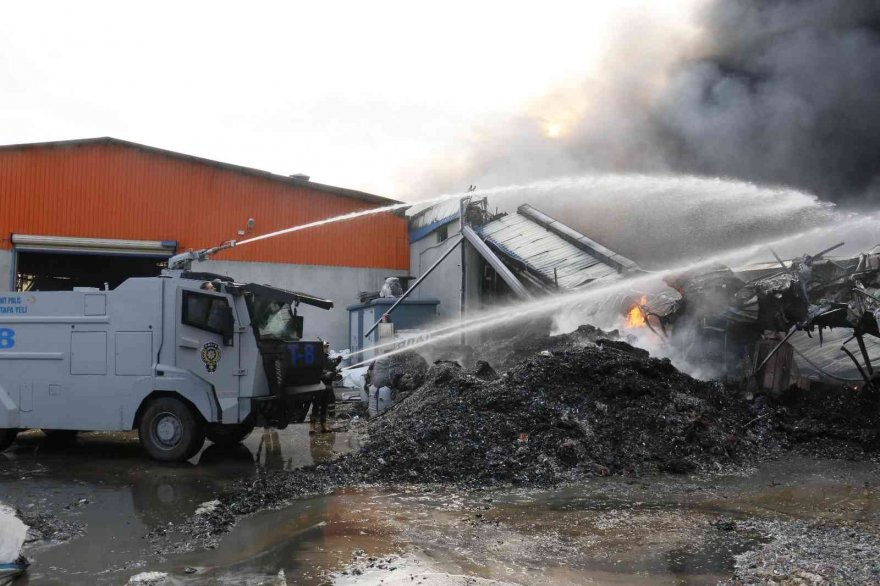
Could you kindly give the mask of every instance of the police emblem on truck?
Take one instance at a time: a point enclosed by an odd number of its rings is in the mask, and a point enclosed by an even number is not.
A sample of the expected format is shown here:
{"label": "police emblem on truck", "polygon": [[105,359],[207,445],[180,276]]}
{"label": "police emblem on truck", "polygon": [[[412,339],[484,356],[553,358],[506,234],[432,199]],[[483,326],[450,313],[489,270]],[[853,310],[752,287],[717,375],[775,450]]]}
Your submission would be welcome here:
{"label": "police emblem on truck", "polygon": [[212,373],[216,371],[217,366],[221,358],[221,351],[219,345],[213,342],[209,342],[204,344],[201,350],[201,358],[205,365],[208,373]]}

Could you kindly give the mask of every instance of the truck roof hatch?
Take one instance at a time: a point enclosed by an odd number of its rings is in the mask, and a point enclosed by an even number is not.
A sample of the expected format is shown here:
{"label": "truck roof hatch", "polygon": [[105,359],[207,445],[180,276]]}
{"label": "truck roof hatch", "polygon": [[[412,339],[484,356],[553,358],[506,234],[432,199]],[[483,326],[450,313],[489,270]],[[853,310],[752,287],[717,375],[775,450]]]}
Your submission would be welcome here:
{"label": "truck roof hatch", "polygon": [[304,293],[291,291],[265,285],[250,283],[241,288],[245,291],[265,299],[272,299],[282,303],[300,303],[313,306],[327,310],[331,309],[334,305],[333,301],[320,298]]}

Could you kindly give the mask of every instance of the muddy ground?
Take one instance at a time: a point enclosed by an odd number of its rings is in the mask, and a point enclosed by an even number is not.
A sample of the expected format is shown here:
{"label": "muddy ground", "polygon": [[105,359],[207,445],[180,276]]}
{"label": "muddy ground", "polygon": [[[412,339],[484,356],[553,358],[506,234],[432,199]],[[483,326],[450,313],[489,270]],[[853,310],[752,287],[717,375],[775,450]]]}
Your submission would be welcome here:
{"label": "muddy ground", "polygon": [[[651,584],[712,584],[744,578],[750,583],[770,583],[765,576],[754,579],[763,568],[787,569],[789,576],[803,575],[805,566],[837,583],[871,583],[861,577],[875,575],[880,517],[880,467],[873,463],[794,457],[735,474],[684,475],[656,474],[640,478],[608,475],[550,489],[522,488],[466,489],[421,485],[346,488],[244,517],[211,548],[184,553],[157,553],[147,532],[193,514],[200,505],[230,485],[232,477],[254,473],[250,461],[216,467],[209,462],[170,470],[123,453],[121,462],[108,456],[129,438],[87,438],[63,456],[42,451],[38,437],[15,451],[18,479],[4,474],[0,485],[6,498],[83,530],[65,541],[35,541],[25,549],[33,564],[23,584],[125,584],[130,577],[147,572],[166,574],[165,584],[474,584]],[[304,428],[279,432],[280,462],[309,447]],[[831,567],[849,572],[854,579],[836,581]],[[330,450],[347,451],[347,440],[337,436]],[[248,441],[248,451],[256,457],[256,445]]]}
{"label": "muddy ground", "polygon": [[499,369],[480,363],[426,365],[404,400],[387,414],[352,431],[308,437],[303,426],[255,434],[234,451],[209,446],[185,466],[160,465],[144,458],[132,434],[85,434],[72,446],[54,446],[32,431],[0,459],[0,498],[19,508],[38,529],[25,551],[33,563],[24,584],[123,584],[136,574],[170,584],[396,584],[668,583],[672,584],[759,583],[851,584],[880,583],[880,468],[877,463],[878,432],[874,398],[855,394],[752,396],[718,384],[696,381],[608,334],[584,327],[570,336],[516,341],[495,347]]}

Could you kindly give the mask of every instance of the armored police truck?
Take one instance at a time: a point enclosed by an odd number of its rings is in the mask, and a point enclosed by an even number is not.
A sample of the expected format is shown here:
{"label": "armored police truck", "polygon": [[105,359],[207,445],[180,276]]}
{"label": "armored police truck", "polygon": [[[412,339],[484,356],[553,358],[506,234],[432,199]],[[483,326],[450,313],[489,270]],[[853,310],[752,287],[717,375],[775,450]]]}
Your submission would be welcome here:
{"label": "armored police truck", "polygon": [[325,388],[321,380],[325,363],[322,341],[303,341],[303,317],[296,313],[300,303],[330,310],[334,302],[265,285],[237,283],[227,277],[189,271],[193,259],[206,257],[202,251],[169,266],[182,266],[186,269],[166,269],[160,277],[129,279],[112,291],[84,288],[61,292],[0,293],[0,451],[10,446],[19,430],[39,428],[51,435],[72,435],[81,430],[138,430],[142,447],[156,460],[179,461],[194,457],[207,438],[218,444],[239,443],[257,426],[282,427],[304,419],[312,392]]}

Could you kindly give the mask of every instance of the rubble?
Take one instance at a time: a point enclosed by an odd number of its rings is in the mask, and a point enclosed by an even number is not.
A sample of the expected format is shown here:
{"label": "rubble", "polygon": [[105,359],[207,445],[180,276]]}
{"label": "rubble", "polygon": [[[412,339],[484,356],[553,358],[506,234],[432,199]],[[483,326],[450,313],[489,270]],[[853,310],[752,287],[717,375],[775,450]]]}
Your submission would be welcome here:
{"label": "rubble", "polygon": [[[734,269],[721,265],[665,276],[664,281],[671,289],[639,302],[636,307],[645,317],[648,326],[680,353],[682,360],[702,365],[719,375],[734,374],[749,376],[759,372],[782,343],[766,354],[756,346],[771,331],[786,341],[797,331],[805,331],[811,338],[815,332],[821,346],[824,330],[843,328],[852,331],[853,337],[845,342],[843,349],[859,372],[860,380],[870,386],[873,373],[870,356],[865,347],[865,336],[879,338],[880,296],[880,247],[875,247],[854,257],[830,258],[825,255],[845,244],[841,242],[813,255],[804,255],[787,262],[772,253],[778,262]],[[847,349],[846,345],[852,338],[858,342],[858,349]],[[840,380],[837,376],[818,367],[825,377]]]}
{"label": "rubble", "polygon": [[424,384],[426,374],[428,370],[428,362],[419,354],[413,351],[407,351],[385,358],[389,363],[392,386],[399,394],[404,396],[410,392],[420,387]]}
{"label": "rubble", "polygon": [[749,521],[736,529],[756,532],[764,536],[768,541],[765,545],[735,557],[735,574],[733,579],[722,583],[727,586],[737,586],[749,584],[797,584],[812,585],[849,584],[876,584],[880,582],[880,534],[864,528],[828,525],[821,522],[789,521]]}
{"label": "rubble", "polygon": [[265,472],[219,497],[216,506],[190,519],[182,529],[187,536],[210,541],[230,527],[239,516],[282,505],[295,498],[330,493],[337,487],[367,483],[452,484],[464,487],[516,486],[551,486],[588,477],[615,474],[635,475],[659,472],[677,474],[710,473],[748,467],[791,450],[810,451],[833,446],[819,455],[872,458],[880,444],[880,412],[842,394],[836,398],[791,393],[777,400],[760,395],[752,397],[733,387],[697,380],[677,370],[669,360],[649,357],[647,352],[588,325],[571,334],[496,345],[507,361],[519,360],[499,376],[486,361],[469,370],[452,361],[440,361],[429,368],[424,383],[386,413],[366,424],[367,439],[361,450],[332,462],[287,472]]}
{"label": "rubble", "polygon": [[477,346],[472,351],[472,355],[476,357],[462,363],[468,366],[475,364],[477,360],[485,361],[498,371],[506,370],[534,354],[544,351],[550,352],[564,348],[568,349],[594,344],[600,339],[611,341],[622,340],[618,330],[604,331],[590,325],[582,325],[569,334],[554,336],[550,335],[550,323],[533,323],[539,320],[533,320],[526,326],[509,336],[493,336]]}
{"label": "rubble", "polygon": [[45,511],[40,512],[18,509],[15,514],[28,526],[26,544],[41,543],[58,543],[68,541],[85,533],[85,528],[82,523],[62,519],[55,515]]}
{"label": "rubble", "polygon": [[151,572],[143,572],[133,576],[128,581],[126,586],[160,586],[168,583],[168,573],[153,571]]}
{"label": "rubble", "polygon": [[[754,415],[742,397],[720,385],[699,381],[677,371],[669,361],[655,359],[622,341],[599,338],[594,329],[582,329],[571,335],[546,339],[554,350],[541,350],[495,379],[485,376],[486,365],[470,371],[451,363],[437,363],[428,373],[426,383],[387,414],[369,425],[370,440],[358,454],[343,458],[337,465],[356,480],[371,482],[438,482],[474,485],[546,485],[602,473],[622,473],[710,471],[741,462],[744,457],[764,449],[759,437],[746,438],[739,432]],[[587,345],[586,332],[597,342]]]}

